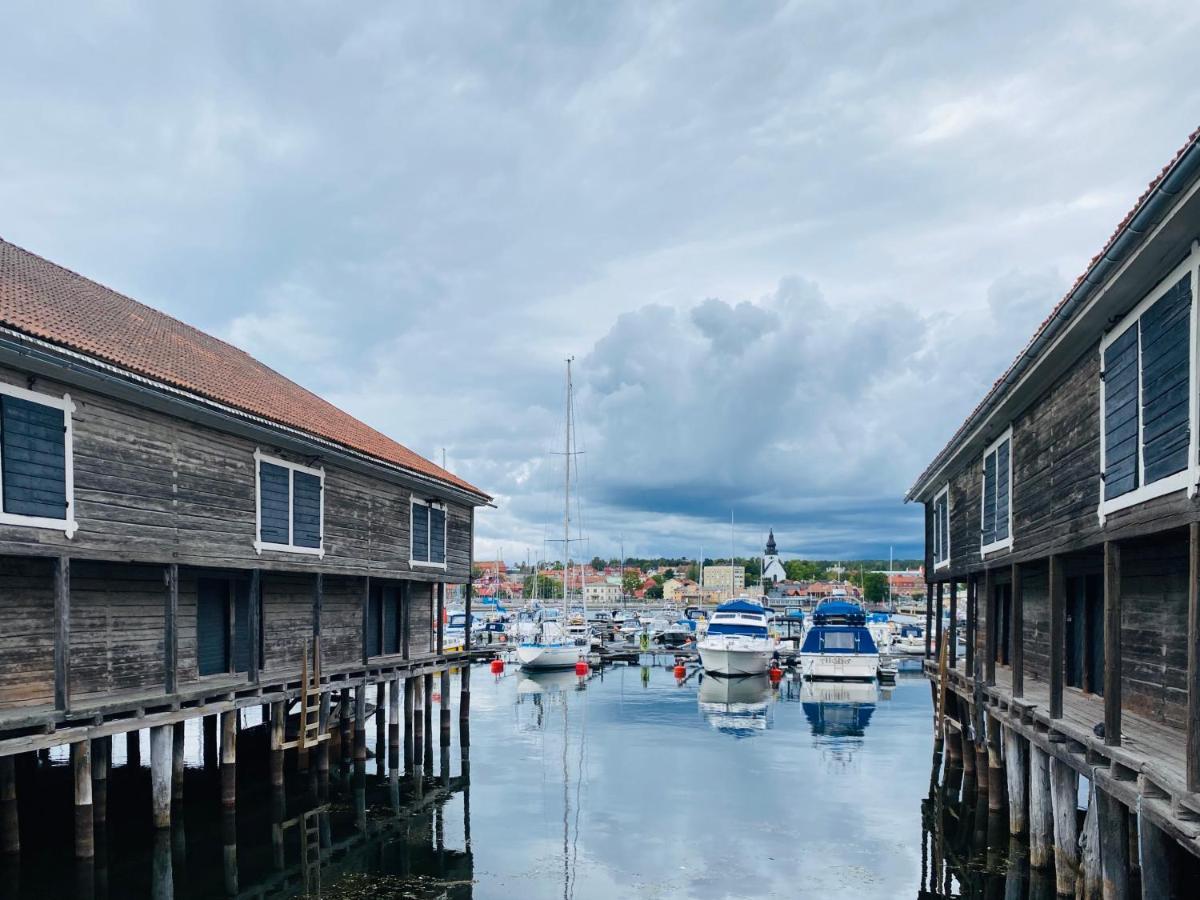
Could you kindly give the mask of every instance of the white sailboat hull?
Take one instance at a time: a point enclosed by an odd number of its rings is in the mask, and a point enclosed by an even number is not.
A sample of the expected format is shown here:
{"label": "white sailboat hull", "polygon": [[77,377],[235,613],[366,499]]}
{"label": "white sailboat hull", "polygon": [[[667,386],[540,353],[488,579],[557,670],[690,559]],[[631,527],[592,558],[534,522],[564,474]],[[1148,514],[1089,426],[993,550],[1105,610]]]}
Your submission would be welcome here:
{"label": "white sailboat hull", "polygon": [[804,677],[811,679],[842,680],[870,680],[876,677],[879,665],[879,655],[862,653],[802,653],[799,657],[801,671]]}
{"label": "white sailboat hull", "polygon": [[534,670],[541,669],[558,669],[572,667],[583,657],[584,648],[570,644],[522,644],[517,647],[517,657],[522,668]]}
{"label": "white sailboat hull", "polygon": [[755,639],[736,640],[715,636],[706,638],[699,643],[698,648],[702,666],[707,673],[725,676],[762,675],[769,667],[773,649],[769,640]]}

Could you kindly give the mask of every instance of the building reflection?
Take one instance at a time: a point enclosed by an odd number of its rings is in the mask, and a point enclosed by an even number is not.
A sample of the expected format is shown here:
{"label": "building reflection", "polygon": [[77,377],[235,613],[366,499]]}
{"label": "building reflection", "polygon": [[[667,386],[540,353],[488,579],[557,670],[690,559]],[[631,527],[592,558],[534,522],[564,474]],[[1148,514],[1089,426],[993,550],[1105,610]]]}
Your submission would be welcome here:
{"label": "building reflection", "polygon": [[771,689],[767,676],[720,677],[703,675],[698,690],[698,702],[700,711],[715,730],[739,738],[751,737],[767,730],[770,724],[770,709]]}

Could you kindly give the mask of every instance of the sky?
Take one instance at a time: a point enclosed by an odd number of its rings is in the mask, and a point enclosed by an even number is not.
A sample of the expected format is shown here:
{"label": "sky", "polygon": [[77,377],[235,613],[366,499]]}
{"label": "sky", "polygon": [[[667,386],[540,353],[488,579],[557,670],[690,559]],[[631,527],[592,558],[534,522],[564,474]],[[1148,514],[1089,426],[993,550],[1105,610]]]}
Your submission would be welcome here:
{"label": "sky", "polygon": [[557,555],[545,541],[562,533],[564,359],[574,357],[579,460],[576,556],[758,553],[771,527],[784,557],[854,558],[920,554],[922,510],[901,498],[1192,131],[1200,108],[1200,5],[1179,2],[983,3],[909,2],[316,4],[292,2],[10,4],[0,41],[0,236],[234,343],[321,395],[496,496],[477,516],[476,558]]}

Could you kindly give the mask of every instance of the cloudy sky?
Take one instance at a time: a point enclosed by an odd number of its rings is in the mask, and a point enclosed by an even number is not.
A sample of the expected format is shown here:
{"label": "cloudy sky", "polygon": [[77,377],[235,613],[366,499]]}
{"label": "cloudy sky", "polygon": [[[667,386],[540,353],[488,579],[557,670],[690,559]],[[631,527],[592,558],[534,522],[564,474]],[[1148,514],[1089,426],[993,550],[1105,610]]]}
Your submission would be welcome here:
{"label": "cloudy sky", "polygon": [[918,552],[921,512],[900,498],[1200,119],[1200,6],[1184,3],[977,4],[968,2],[311,4],[277,3],[10,5],[0,42],[0,235],[231,341],[391,435],[496,494],[498,509],[480,512],[477,555],[523,558],[561,530],[563,358],[576,357],[582,524],[591,553],[725,553],[734,509],[739,553],[756,552],[771,525],[786,555],[847,556]]}

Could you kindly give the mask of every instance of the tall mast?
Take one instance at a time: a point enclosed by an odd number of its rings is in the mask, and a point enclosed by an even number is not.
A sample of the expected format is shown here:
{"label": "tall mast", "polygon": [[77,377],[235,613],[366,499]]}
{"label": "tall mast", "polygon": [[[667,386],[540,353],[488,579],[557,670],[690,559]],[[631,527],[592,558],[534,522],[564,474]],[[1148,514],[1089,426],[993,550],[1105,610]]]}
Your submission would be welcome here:
{"label": "tall mast", "polygon": [[570,491],[571,453],[571,397],[572,387],[571,368],[573,357],[568,357],[566,361],[565,437],[564,529],[564,606],[568,606],[569,565]]}

